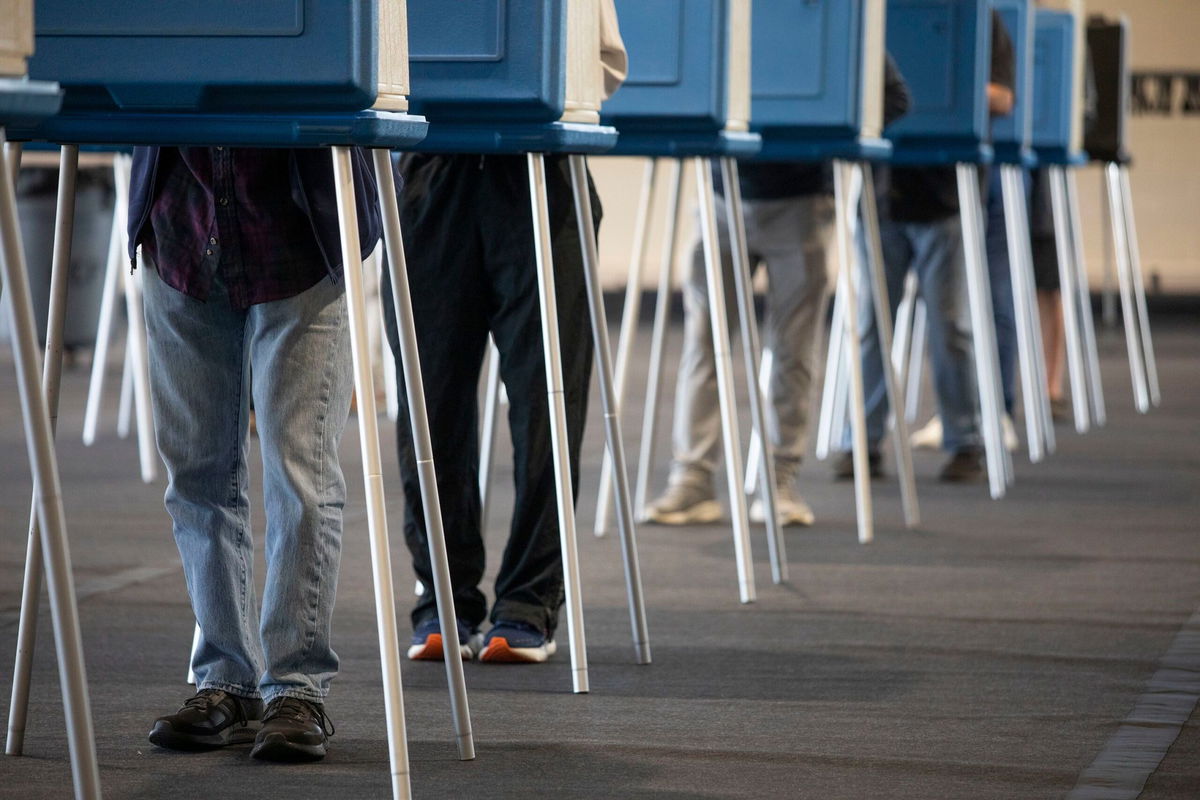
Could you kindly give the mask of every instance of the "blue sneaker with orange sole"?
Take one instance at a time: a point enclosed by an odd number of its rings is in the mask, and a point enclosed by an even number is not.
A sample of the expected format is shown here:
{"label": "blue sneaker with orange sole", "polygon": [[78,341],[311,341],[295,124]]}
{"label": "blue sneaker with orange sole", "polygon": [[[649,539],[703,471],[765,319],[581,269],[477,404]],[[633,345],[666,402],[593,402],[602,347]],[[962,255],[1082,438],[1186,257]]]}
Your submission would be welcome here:
{"label": "blue sneaker with orange sole", "polygon": [[483,648],[479,655],[480,661],[494,663],[540,663],[545,661],[556,652],[556,644],[546,631],[522,622],[500,620],[496,622],[483,641]]}
{"label": "blue sneaker with orange sole", "polygon": [[[410,660],[444,660],[444,644],[439,620],[435,617],[426,620],[416,626],[407,655]],[[473,630],[460,618],[457,622],[457,632],[462,660],[470,661],[479,652],[482,642],[482,637],[478,630]]]}

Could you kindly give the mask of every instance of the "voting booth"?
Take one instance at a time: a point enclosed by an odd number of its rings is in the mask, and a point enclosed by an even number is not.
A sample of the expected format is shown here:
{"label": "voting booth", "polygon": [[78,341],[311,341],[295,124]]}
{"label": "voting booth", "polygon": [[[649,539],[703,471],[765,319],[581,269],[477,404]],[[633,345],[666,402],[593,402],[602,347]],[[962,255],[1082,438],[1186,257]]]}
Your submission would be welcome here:
{"label": "voting booth", "polygon": [[1032,142],[1039,166],[1044,167],[1050,185],[1066,339],[1067,359],[1076,431],[1083,433],[1105,423],[1106,413],[1100,378],[1099,360],[1086,272],[1074,168],[1087,161],[1076,140],[1076,121],[1082,113],[1082,99],[1079,95],[1076,71],[1076,19],[1072,13],[1038,9],[1035,16],[1034,63],[1035,85],[1033,96]]}
{"label": "voting booth", "polygon": [[[428,152],[526,155],[529,171],[531,208],[537,255],[552,448],[556,474],[556,496],[565,584],[565,604],[574,691],[589,692],[589,685],[570,471],[557,315],[544,310],[556,308],[545,176],[544,154],[565,154],[568,158],[579,228],[608,449],[624,476],[623,442],[615,409],[610,352],[583,154],[606,152],[617,142],[617,130],[599,122],[604,79],[600,61],[600,6],[597,0],[464,0],[449,5],[441,0],[410,0],[408,6],[412,48],[413,108],[431,119],[430,135],[417,149]],[[623,486],[619,492],[621,543],[635,652],[639,663],[651,662],[631,500]],[[482,434],[486,443],[495,435],[495,416],[489,415]],[[489,388],[489,398],[500,395],[498,374]]]}
{"label": "voting booth", "polygon": [[966,262],[967,282],[981,411],[981,430],[986,456],[989,487],[993,499],[1003,497],[1013,476],[1011,456],[1003,444],[1002,421],[1003,405],[991,294],[987,276],[979,166],[991,162],[987,84],[990,76],[992,20],[989,0],[888,0],[887,45],[909,87],[912,102],[908,114],[885,130],[894,145],[892,161],[899,166],[955,166]]}
{"label": "voting booth", "polygon": [[[753,155],[761,147],[761,138],[750,130],[750,0],[616,0],[622,35],[629,55],[629,74],[620,91],[604,105],[603,120],[619,129],[620,139],[612,154],[671,159],[673,191],[669,202],[667,240],[673,243],[682,175],[682,159],[687,158],[695,171],[703,238],[708,262],[711,320],[716,353],[726,471],[733,510],[733,535],[740,601],[748,603],[756,598],[746,499],[741,489],[743,478],[723,280],[720,276],[714,181],[708,159],[721,159],[722,175],[737,168],[733,158]],[[661,386],[672,251],[663,260],[652,345],[651,372],[639,463],[637,498],[639,507],[644,505],[653,454],[659,390]],[[618,379],[624,386],[640,303],[640,255],[645,243],[644,225],[634,244],[634,267],[629,275],[619,348]],[[748,368],[758,373],[757,329],[750,304],[749,266],[739,262],[734,268]],[[764,490],[772,577],[778,583],[787,578],[787,565],[771,480]],[[639,219],[647,217],[656,169],[651,162],[643,186]],[[753,426],[760,428],[765,419],[760,392],[751,392]],[[608,500],[603,472],[596,533],[603,531]],[[740,202],[736,185],[726,177],[727,211]],[[734,237],[742,234],[731,224]]]}
{"label": "voting booth", "polygon": [[824,160],[834,158],[879,158],[890,154],[891,144],[882,138],[886,3],[882,0],[817,0],[803,3],[757,3],[753,5],[751,49],[752,129],[763,136],[763,146],[757,158],[763,160]]}
{"label": "voting booth", "polygon": [[[394,797],[410,797],[397,627],[367,334],[351,145],[371,147],[389,251],[396,267],[391,271],[417,457],[424,466],[421,483],[440,620],[450,630],[456,625],[431,452],[424,406],[388,149],[410,147],[426,135],[426,120],[406,113],[407,55],[404,0],[276,0],[195,4],[141,0],[97,3],[78,0],[38,0],[36,49],[30,75],[63,82],[67,93],[63,114],[13,130],[15,136],[64,144],[61,180],[72,186],[79,144],[120,144],[306,147],[331,148],[347,299],[367,503]],[[457,639],[448,637],[446,667],[460,758],[473,758],[474,749]],[[28,703],[27,637],[19,633],[18,666],[14,673],[14,713]],[[21,628],[36,628],[37,591],[23,597]]]}
{"label": "voting booth", "polygon": [[1129,46],[1130,42],[1129,21],[1124,17],[1113,19],[1092,16],[1087,25],[1086,38],[1094,96],[1084,128],[1084,148],[1092,161],[1100,163],[1104,172],[1108,217],[1112,239],[1136,407],[1142,414],[1160,403],[1160,393],[1155,356],[1151,338],[1129,176],[1129,165],[1133,156],[1128,152],[1127,126],[1130,104]]}
{"label": "voting booth", "polygon": [[[888,157],[892,143],[882,138],[884,107],[886,7],[884,0],[816,0],[806,3],[756,3],[752,12],[752,129],[763,137],[763,147],[754,160],[832,162],[836,210],[836,239],[840,265],[821,414],[818,422],[817,457],[824,459],[832,452],[832,441],[849,422],[856,461],[855,490],[859,541],[866,543],[874,538],[857,322],[857,285],[841,279],[857,273],[860,252],[855,239],[860,204],[866,224],[874,221],[873,186],[869,161]],[[896,451],[906,525],[915,526],[919,518],[905,416],[899,413]],[[891,337],[891,315],[882,292],[872,292],[874,311],[884,321],[879,327],[885,340]],[[871,278],[883,265],[873,257],[878,251],[878,231],[869,224],[865,231]],[[889,399],[902,410],[904,400],[897,391],[890,363],[884,363]],[[752,454],[762,446],[760,436],[751,440]],[[745,486],[752,487],[759,477],[751,473]]]}

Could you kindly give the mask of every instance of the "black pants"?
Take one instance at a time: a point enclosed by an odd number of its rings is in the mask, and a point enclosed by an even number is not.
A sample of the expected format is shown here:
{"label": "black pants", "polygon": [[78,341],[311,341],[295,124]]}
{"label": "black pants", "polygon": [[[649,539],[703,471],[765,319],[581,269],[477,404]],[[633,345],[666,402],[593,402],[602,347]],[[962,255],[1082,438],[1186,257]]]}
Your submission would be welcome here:
{"label": "black pants", "polygon": [[[473,628],[487,617],[487,601],[479,586],[486,565],[478,487],[479,439],[477,388],[489,331],[499,348],[501,373],[510,401],[509,421],[514,449],[515,504],[510,533],[497,578],[491,620],[519,621],[553,632],[563,600],[563,583],[527,165],[524,156],[477,156],[407,155],[401,161],[400,206],[409,277],[457,615]],[[578,494],[580,454],[593,352],[579,239],[566,157],[547,158],[547,184],[573,491]],[[430,560],[405,396],[402,391],[398,449],[406,502],[405,537],[419,579],[429,588],[411,613],[414,625],[436,615]],[[395,316],[389,281],[385,281],[384,300],[387,335],[400,369]],[[594,222],[598,230],[601,208],[593,189]]]}

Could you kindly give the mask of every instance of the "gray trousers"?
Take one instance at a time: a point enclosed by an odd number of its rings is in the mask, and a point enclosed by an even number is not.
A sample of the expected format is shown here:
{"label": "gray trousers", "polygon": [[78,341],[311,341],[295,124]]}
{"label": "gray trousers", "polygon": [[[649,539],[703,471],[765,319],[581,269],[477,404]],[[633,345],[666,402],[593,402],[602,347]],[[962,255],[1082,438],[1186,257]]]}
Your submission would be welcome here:
{"label": "gray trousers", "polygon": [[[775,354],[770,378],[766,428],[774,448],[776,468],[781,481],[792,477],[806,449],[818,341],[831,282],[826,255],[833,245],[834,201],[831,195],[819,194],[778,200],[745,200],[745,221],[751,265],[765,265],[768,278],[763,344]],[[683,288],[685,304],[685,333],[676,391],[671,482],[710,483],[718,461],[721,432],[717,379],[702,244],[696,241],[690,272]],[[736,329],[736,307],[729,235],[723,198],[717,196],[717,222],[731,329]]]}

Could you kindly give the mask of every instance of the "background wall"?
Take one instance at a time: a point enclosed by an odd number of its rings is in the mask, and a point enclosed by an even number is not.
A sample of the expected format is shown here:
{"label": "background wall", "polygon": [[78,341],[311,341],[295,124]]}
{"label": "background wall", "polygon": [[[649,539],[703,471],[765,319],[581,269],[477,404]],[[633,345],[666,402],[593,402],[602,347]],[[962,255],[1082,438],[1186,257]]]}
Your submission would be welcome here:
{"label": "background wall", "polygon": [[[1135,158],[1131,176],[1144,270],[1149,290],[1175,294],[1200,294],[1200,48],[1196,44],[1200,31],[1200,0],[1088,0],[1087,14],[1125,15],[1130,19],[1132,72],[1142,75],[1143,100],[1170,110],[1150,113],[1135,111],[1129,123],[1130,148]],[[600,242],[603,276],[607,288],[625,285],[644,163],[638,159],[594,158],[589,161],[606,211]],[[1088,167],[1079,171],[1079,190],[1089,271],[1095,291],[1103,287],[1107,271],[1108,229],[1099,168]],[[660,180],[643,283],[650,287],[657,281],[666,180]],[[693,238],[694,198],[691,169],[685,169],[685,222],[680,233],[680,257],[689,257]],[[1180,73],[1168,85],[1144,73]],[[1058,0],[1047,5],[1077,5],[1071,0]]]}

